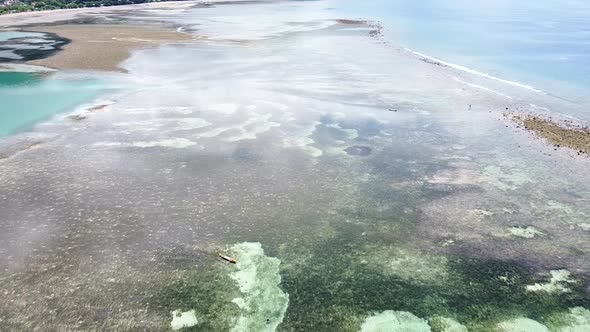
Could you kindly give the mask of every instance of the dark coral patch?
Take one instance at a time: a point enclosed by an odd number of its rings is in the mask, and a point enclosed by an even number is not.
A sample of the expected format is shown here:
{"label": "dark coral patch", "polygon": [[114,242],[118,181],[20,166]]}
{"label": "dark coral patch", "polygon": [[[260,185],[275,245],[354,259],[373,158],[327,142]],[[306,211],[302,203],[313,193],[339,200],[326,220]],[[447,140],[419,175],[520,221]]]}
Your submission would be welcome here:
{"label": "dark coral patch", "polygon": [[346,148],[344,151],[349,155],[363,156],[367,156],[371,154],[372,150],[370,147],[364,146],[353,146]]}

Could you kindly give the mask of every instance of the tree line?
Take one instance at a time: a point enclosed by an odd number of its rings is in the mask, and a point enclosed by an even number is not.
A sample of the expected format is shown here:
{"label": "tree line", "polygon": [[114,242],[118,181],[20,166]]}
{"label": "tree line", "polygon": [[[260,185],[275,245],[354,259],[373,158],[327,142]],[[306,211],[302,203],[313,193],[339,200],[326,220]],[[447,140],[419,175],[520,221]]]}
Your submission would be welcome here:
{"label": "tree line", "polygon": [[151,2],[155,2],[158,0],[42,0],[38,1],[32,0],[24,0],[13,4],[2,6],[0,6],[0,14],[14,13],[30,11],[49,10],[57,9],[76,8],[111,6],[133,4]]}

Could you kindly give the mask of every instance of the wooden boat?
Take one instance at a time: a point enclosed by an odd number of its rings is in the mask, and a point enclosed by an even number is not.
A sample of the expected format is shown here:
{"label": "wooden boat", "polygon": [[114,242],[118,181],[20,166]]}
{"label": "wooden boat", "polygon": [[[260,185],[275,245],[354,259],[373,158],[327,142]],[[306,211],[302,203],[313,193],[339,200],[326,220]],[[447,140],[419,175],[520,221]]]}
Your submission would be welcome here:
{"label": "wooden boat", "polygon": [[218,254],[219,257],[224,260],[233,264],[236,264],[237,263],[236,259],[230,257],[222,254]]}

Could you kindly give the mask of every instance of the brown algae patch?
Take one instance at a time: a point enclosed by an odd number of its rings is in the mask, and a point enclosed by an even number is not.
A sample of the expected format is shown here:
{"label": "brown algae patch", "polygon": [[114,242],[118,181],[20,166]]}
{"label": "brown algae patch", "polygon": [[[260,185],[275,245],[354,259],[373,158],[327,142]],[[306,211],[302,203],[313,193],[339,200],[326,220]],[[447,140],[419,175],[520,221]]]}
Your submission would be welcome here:
{"label": "brown algae patch", "polygon": [[72,41],[63,47],[63,51],[44,59],[30,61],[31,64],[61,69],[75,69],[109,71],[121,71],[118,65],[129,56],[131,50],[137,48],[149,45],[156,45],[169,42],[186,41],[193,40],[191,35],[179,32],[166,30],[158,27],[124,25],[91,24],[87,25],[61,25],[34,27],[28,29],[40,32],[53,33]]}
{"label": "brown algae patch", "polygon": [[536,116],[526,115],[511,115],[510,117],[512,121],[530,131],[536,135],[546,140],[555,147],[558,148],[563,146],[572,149],[580,154],[586,154],[590,152],[590,130],[587,126],[583,127],[571,125],[568,123],[559,123],[550,119],[547,119]]}

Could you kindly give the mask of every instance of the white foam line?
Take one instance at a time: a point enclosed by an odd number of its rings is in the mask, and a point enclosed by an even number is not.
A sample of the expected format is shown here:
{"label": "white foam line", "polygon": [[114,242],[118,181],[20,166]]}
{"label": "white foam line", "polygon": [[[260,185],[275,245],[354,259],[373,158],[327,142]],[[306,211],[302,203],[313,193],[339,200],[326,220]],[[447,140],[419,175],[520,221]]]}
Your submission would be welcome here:
{"label": "white foam line", "polygon": [[466,85],[476,88],[490,92],[509,99],[513,99],[511,96],[507,95],[492,89],[482,86],[470,83],[462,80],[456,77],[454,77],[454,81],[455,80]]}
{"label": "white foam line", "polygon": [[471,69],[467,67],[447,62],[424,54],[416,51],[414,51],[408,48],[403,49],[407,51],[422,58],[437,62],[446,66],[469,73],[475,75],[507,84],[515,86],[543,94],[547,94],[541,90],[540,90],[528,85],[522,84],[518,82],[502,79],[494,76]]}

